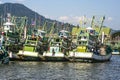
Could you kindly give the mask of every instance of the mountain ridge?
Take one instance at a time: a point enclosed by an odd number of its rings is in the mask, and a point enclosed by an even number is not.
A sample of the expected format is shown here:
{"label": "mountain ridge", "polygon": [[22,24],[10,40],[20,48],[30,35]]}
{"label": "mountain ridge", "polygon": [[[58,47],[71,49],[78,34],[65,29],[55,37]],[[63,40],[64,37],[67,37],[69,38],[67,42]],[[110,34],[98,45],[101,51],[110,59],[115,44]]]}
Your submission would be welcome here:
{"label": "mountain ridge", "polygon": [[[45,23],[46,22],[51,23],[47,25],[47,28],[51,28],[52,26],[51,22],[52,23],[55,23],[53,22],[57,23],[56,27],[59,29],[62,29],[64,26],[64,28],[69,27],[69,31],[72,31],[72,28],[75,27],[75,26],[68,23],[64,23],[56,20],[51,20],[53,19],[46,18],[43,16],[34,11],[22,4],[18,3],[3,3],[5,4],[0,4],[0,16],[7,17],[7,13],[11,13],[12,16],[22,17],[26,16],[28,19],[28,26],[31,25],[32,22],[30,22],[36,19],[38,21],[36,22],[40,24],[36,24],[43,27]],[[111,33],[117,32],[117,30],[110,29],[112,30]]]}
{"label": "mountain ridge", "polygon": [[[65,23],[59,22],[61,21],[54,20],[47,18],[45,18],[45,17],[30,9],[24,5],[19,3],[3,3],[5,4],[0,4],[0,16],[7,17],[7,13],[9,13],[13,16],[22,17],[26,16],[28,19],[28,24],[30,25],[31,24],[31,20],[34,21],[32,20],[37,20],[37,23],[40,23],[36,25],[42,26],[46,23],[45,22],[51,23],[55,23],[53,22],[57,23],[57,27],[60,29],[62,29],[63,24],[64,24],[64,28],[65,27],[69,25],[70,31],[72,30],[73,25],[70,25],[69,23]],[[51,26],[50,27],[51,24],[46,27],[50,28]]]}

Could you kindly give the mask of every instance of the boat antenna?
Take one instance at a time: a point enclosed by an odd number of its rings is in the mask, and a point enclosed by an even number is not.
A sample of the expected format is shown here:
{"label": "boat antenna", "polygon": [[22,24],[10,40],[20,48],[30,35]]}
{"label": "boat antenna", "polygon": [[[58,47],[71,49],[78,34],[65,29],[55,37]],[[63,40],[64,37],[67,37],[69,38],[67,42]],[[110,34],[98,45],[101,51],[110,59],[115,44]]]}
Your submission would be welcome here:
{"label": "boat antenna", "polygon": [[95,16],[92,17],[91,28],[93,28],[93,27]]}

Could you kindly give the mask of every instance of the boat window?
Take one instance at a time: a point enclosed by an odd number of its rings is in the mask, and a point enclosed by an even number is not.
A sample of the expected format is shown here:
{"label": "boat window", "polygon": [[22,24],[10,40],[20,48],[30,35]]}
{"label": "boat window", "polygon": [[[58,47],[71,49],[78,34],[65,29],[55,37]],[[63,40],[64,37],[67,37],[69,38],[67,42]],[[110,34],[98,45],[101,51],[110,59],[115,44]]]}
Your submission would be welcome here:
{"label": "boat window", "polygon": [[27,41],[26,44],[31,45],[36,45],[36,42],[31,41]]}
{"label": "boat window", "polygon": [[25,42],[28,44],[30,44],[30,41]]}
{"label": "boat window", "polygon": [[65,33],[66,36],[69,36],[69,33]]}
{"label": "boat window", "polygon": [[86,36],[84,36],[84,39],[86,39]]}
{"label": "boat window", "polygon": [[56,42],[60,42],[60,39],[56,39]]}
{"label": "boat window", "polygon": [[82,30],[81,29],[80,34],[84,34],[84,31]]}
{"label": "boat window", "polygon": [[45,36],[45,33],[41,33],[41,36]]}
{"label": "boat window", "polygon": [[60,32],[58,34],[60,37]]}
{"label": "boat window", "polygon": [[78,39],[81,39],[81,36],[79,36]]}
{"label": "boat window", "polygon": [[14,30],[10,25],[10,30],[13,31]]}
{"label": "boat window", "polygon": [[53,42],[52,41],[51,46],[60,46],[60,43]]}
{"label": "boat window", "polygon": [[90,34],[94,34],[95,33],[94,30],[90,30]]}
{"label": "boat window", "polygon": [[64,34],[60,32],[60,35],[62,35]]}
{"label": "boat window", "polygon": [[81,43],[82,42],[79,42],[79,46]]}
{"label": "boat window", "polygon": [[59,35],[61,38],[63,35],[63,33],[60,32]]}

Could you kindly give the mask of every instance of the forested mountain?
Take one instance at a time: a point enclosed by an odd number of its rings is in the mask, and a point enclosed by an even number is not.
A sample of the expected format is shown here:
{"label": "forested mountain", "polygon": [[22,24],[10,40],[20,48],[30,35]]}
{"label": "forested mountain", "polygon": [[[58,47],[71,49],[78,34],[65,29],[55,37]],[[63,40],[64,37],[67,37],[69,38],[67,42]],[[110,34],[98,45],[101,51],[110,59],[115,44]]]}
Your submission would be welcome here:
{"label": "forested mountain", "polygon": [[0,4],[0,16],[5,17],[7,17],[7,13],[10,13],[12,17],[13,16],[20,17],[25,17],[26,16],[27,17],[28,25],[31,25],[32,21],[36,21],[36,25],[38,26],[42,26],[46,23],[44,22],[47,22],[47,25],[45,25],[49,28],[53,26],[51,25],[54,23],[56,23],[55,28],[60,29],[62,29],[64,27],[69,27],[69,29],[71,32],[73,25],[71,25],[68,23],[64,23],[54,20],[49,19],[44,17],[44,16],[41,15],[36,12],[35,12],[32,10],[26,7],[25,5],[17,3],[6,3],[4,4]]}

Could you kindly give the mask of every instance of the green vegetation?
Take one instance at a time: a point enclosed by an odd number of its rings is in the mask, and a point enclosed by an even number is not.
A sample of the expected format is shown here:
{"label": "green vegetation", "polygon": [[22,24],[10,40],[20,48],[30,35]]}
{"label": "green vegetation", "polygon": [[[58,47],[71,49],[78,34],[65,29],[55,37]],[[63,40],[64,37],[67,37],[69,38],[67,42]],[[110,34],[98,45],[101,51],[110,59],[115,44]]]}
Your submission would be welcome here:
{"label": "green vegetation", "polygon": [[[60,29],[64,28],[60,26],[64,25],[64,27],[68,27],[71,32],[73,25],[67,24],[69,23],[64,23],[54,20],[49,19],[44,17],[45,16],[42,16],[35,12],[31,10],[22,4],[14,3],[6,3],[4,4],[0,4],[0,17],[1,17],[5,18],[7,14],[7,13],[11,13],[12,16],[21,17],[25,17],[26,16],[28,20],[27,19],[28,23],[27,26],[28,24],[29,28],[35,29],[33,28],[38,28],[45,25],[43,24],[46,24],[47,28],[48,31],[54,22],[58,24],[55,26],[56,29]],[[0,22],[5,22],[4,21],[4,20],[0,19]],[[0,27],[2,24],[0,23]],[[36,22],[33,24],[31,23]]]}

